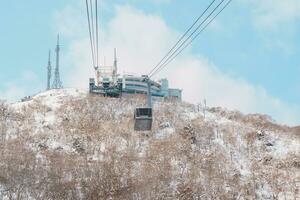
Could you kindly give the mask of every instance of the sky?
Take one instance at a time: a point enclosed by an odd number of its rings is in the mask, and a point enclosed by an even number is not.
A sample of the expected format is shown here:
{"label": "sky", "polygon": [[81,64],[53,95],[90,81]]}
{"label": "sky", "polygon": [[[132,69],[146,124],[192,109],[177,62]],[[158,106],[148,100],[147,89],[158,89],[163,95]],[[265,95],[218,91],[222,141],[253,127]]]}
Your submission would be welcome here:
{"label": "sky", "polygon": [[[300,73],[299,47],[300,43],[300,0],[233,0],[229,6],[200,36],[191,46],[155,78],[168,78],[171,86],[183,89],[183,97],[185,101],[196,103],[202,102],[206,98],[208,106],[221,106],[233,110],[239,110],[244,113],[261,113],[270,115],[279,123],[291,125],[300,125],[300,81],[298,77]],[[19,1],[5,1],[0,8],[0,61],[0,98],[15,102],[25,95],[32,95],[44,90],[46,86],[46,71],[49,48],[54,53],[57,33],[61,35],[61,68],[62,80],[65,87],[88,88],[88,77],[93,77],[86,16],[84,0],[57,0],[47,1],[31,0]],[[100,28],[101,32],[100,53],[102,63],[112,64],[113,48],[117,47],[120,73],[128,72],[138,74],[145,74],[149,72],[210,3],[212,0],[192,0],[188,1],[176,0],[101,0],[101,19]]]}

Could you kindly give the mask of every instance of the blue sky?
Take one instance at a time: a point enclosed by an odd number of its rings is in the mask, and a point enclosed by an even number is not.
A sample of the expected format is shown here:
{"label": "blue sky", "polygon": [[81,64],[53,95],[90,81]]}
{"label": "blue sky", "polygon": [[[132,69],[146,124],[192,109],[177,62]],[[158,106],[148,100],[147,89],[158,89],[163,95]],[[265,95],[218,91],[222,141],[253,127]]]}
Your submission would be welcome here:
{"label": "blue sky", "polygon": [[[190,62],[197,58],[213,68],[214,74],[220,74],[214,78],[225,78],[237,84],[241,83],[253,88],[258,93],[266,93],[267,98],[279,102],[281,109],[291,110],[294,119],[300,116],[300,110],[298,104],[300,97],[300,80],[298,76],[300,72],[299,48],[300,42],[300,14],[300,3],[296,0],[281,1],[277,0],[268,0],[264,1],[254,0],[233,0],[232,4],[227,8],[211,27],[199,37],[181,59],[190,58]],[[14,100],[23,95],[29,95],[45,89],[46,79],[47,52],[50,47],[53,51],[55,46],[56,34],[61,31],[62,43],[62,75],[66,77],[64,82],[67,87],[73,87],[85,84],[75,84],[66,76],[77,76],[72,73],[75,60],[80,58],[74,58],[75,48],[88,37],[85,21],[85,8],[81,7],[84,0],[59,0],[49,1],[27,0],[25,1],[9,1],[3,2],[0,11],[1,34],[0,41],[0,98]],[[164,46],[168,46],[175,42],[179,35],[185,31],[210,1],[206,0],[193,1],[171,0],[116,0],[102,2],[102,21],[103,35],[108,34],[115,35],[113,27],[118,21],[122,22],[120,18],[125,19],[131,12],[136,15],[145,16],[145,23],[151,23],[148,33],[160,34],[154,31],[157,21],[157,26],[165,27],[170,37]],[[275,116],[280,115],[280,109],[273,113],[273,106],[262,110],[263,105],[256,103],[249,109],[241,110],[247,112],[263,112]],[[160,59],[163,54],[159,54],[152,57],[142,71],[148,71],[154,63]],[[207,96],[214,96],[210,94],[202,94],[195,84],[193,90],[199,90],[199,95],[186,100],[200,101]],[[106,50],[119,43],[113,41],[111,45],[106,43]],[[239,105],[227,106],[231,109],[240,109]],[[173,81],[176,86],[181,87],[180,82]],[[238,101],[240,94],[236,94],[234,101]],[[211,99],[213,105],[218,104],[217,100]],[[168,77],[168,73],[166,72],[161,75]],[[210,87],[207,80],[205,87]],[[159,44],[150,48],[158,48]],[[80,75],[80,68],[76,68],[78,72]],[[107,40],[114,38],[107,36]],[[223,106],[222,102],[218,103]]]}

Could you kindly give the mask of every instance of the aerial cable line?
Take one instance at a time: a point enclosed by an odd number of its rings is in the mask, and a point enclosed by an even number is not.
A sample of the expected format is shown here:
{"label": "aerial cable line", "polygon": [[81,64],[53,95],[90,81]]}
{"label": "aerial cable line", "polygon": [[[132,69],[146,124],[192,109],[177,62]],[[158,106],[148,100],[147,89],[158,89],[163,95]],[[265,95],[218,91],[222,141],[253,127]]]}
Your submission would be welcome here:
{"label": "aerial cable line", "polygon": [[208,22],[196,35],[192,38],[190,42],[185,45],[184,48],[183,48],[174,56],[164,65],[155,73],[159,73],[162,69],[168,65],[180,54],[190,45],[191,45],[194,40],[211,24],[218,15],[220,15],[223,10],[230,4],[232,0],[229,0],[223,8]]}
{"label": "aerial cable line", "polygon": [[96,1],[96,41],[97,57],[96,55],[97,59],[96,61],[97,63],[97,67],[99,67],[99,39],[98,24],[98,0],[94,0]]}
{"label": "aerial cable line", "polygon": [[91,21],[90,16],[91,18],[89,10],[89,5],[88,0],[86,0],[87,15],[88,21],[89,32],[90,38],[90,42],[92,54],[93,67],[95,67],[95,61],[94,57],[95,59],[94,51],[94,47],[92,34]]}
{"label": "aerial cable line", "polygon": [[98,10],[98,0],[86,0],[86,4],[88,21],[89,34],[90,38],[90,42],[92,54],[93,67],[96,69],[99,67],[99,29]]}
{"label": "aerial cable line", "polygon": [[[201,23],[202,24],[199,24],[195,30],[190,34],[188,38],[186,38],[182,44],[165,60],[157,69],[150,74],[149,73],[149,77],[153,77],[157,72],[161,71],[161,68],[165,67],[169,62],[175,54],[176,56],[178,52],[182,47],[187,48],[183,46],[186,45],[188,43],[187,47],[191,42],[192,41],[188,42],[201,27],[215,12],[223,3],[226,0],[222,0]],[[221,11],[222,12],[225,8],[229,4],[231,0],[230,0]],[[201,33],[204,29],[201,31],[200,31]],[[198,33],[197,38],[199,34],[200,33]],[[193,40],[196,38],[192,39]]]}
{"label": "aerial cable line", "polygon": [[164,61],[155,71],[148,75],[150,77],[152,77],[156,72],[160,70],[160,68],[166,64],[170,59],[173,56],[185,45],[192,36],[196,33],[212,14],[214,14],[214,13],[220,6],[225,0],[222,0],[210,13],[197,27],[184,41],[178,48],[177,46],[177,49],[165,60]]}
{"label": "aerial cable line", "polygon": [[91,16],[92,30],[91,28],[92,34],[93,47],[94,55],[94,60],[95,66],[93,67],[97,67],[96,58],[97,57],[96,52],[95,37],[95,22],[94,18],[93,5],[94,7],[93,2],[93,0],[90,0],[90,12]]}
{"label": "aerial cable line", "polygon": [[160,61],[151,71],[149,74],[150,74],[158,68],[162,63],[173,51],[177,46],[195,26],[204,15],[215,2],[217,0],[213,0],[210,4],[202,13],[196,20],[189,28],[181,37],[177,42],[171,49]]}

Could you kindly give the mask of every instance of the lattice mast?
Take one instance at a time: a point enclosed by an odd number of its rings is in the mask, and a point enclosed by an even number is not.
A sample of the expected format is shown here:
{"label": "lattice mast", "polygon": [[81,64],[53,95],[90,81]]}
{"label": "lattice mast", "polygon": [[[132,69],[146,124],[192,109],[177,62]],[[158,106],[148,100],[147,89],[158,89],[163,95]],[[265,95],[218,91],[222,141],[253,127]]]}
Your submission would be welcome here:
{"label": "lattice mast", "polygon": [[54,76],[54,81],[52,87],[54,89],[59,89],[63,88],[62,82],[60,78],[59,66],[60,56],[60,49],[59,38],[59,34],[57,37],[57,44],[55,52],[56,50],[56,66]]}

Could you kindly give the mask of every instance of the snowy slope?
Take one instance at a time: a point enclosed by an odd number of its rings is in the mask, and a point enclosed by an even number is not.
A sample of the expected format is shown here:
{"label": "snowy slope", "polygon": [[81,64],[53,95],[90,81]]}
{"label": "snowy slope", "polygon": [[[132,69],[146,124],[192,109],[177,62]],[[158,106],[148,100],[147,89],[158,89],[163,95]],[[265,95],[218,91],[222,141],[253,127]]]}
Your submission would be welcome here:
{"label": "snowy slope", "polygon": [[145,100],[139,98],[131,98],[113,99],[89,95],[86,91],[74,89],[48,91],[35,96],[30,101],[8,105],[4,103],[0,104],[1,157],[0,166],[0,198],[9,199],[10,194],[15,199],[95,199],[300,199],[300,129],[275,124],[269,117],[261,115],[244,115],[236,111],[230,111],[220,108],[205,108],[189,104],[169,101],[154,103],[154,127],[152,132],[133,132],[133,112],[135,107],[143,105]]}

